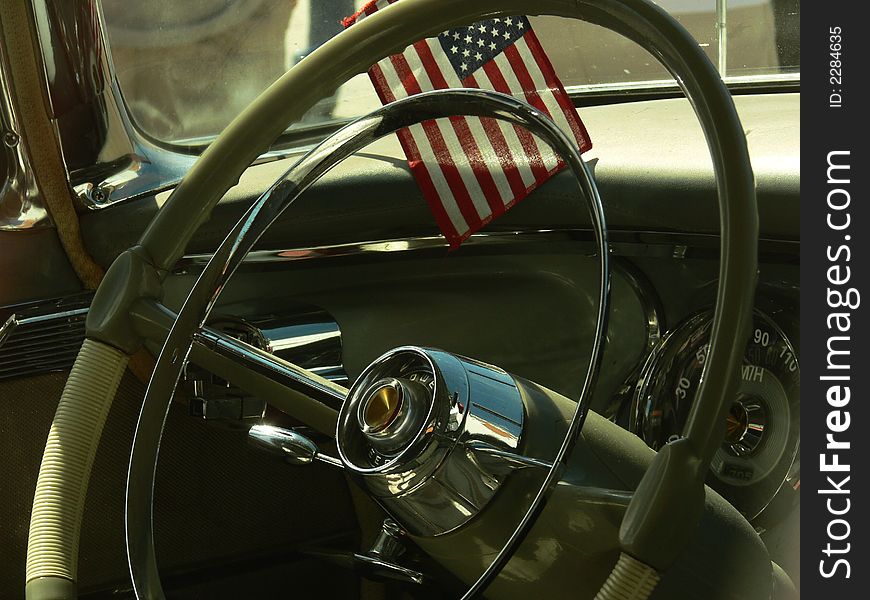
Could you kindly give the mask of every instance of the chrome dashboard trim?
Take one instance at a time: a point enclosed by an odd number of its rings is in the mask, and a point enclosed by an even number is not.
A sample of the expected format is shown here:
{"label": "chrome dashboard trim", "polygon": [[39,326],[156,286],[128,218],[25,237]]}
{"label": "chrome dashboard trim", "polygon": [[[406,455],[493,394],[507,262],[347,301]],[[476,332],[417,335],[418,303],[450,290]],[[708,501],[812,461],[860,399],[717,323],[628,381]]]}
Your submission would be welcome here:
{"label": "chrome dashboard trim", "polygon": [[644,315],[647,334],[646,354],[650,353],[658,346],[664,333],[667,329],[665,319],[665,312],[660,298],[656,292],[654,287],[643,272],[632,263],[626,260],[615,260],[614,264],[615,270],[626,280],[640,302]]}
{"label": "chrome dashboard trim", "polygon": [[667,331],[665,319],[665,311],[660,298],[653,285],[642,271],[627,259],[617,258],[613,263],[614,273],[618,273],[627,282],[638,301],[644,316],[646,335],[646,343],[642,353],[633,370],[628,374],[623,383],[614,393],[602,414],[607,418],[619,424],[625,417],[625,411],[630,407],[636,383],[641,374],[641,368],[660,345],[663,336]]}
{"label": "chrome dashboard trim", "polygon": [[[250,252],[241,263],[246,266],[275,264],[326,258],[397,253],[442,249],[446,251],[450,247],[447,241],[442,235],[426,235],[420,236],[353,242],[329,245],[268,250],[255,250]],[[516,231],[478,232],[473,234],[463,243],[463,247],[493,245],[531,241],[571,241],[571,230],[514,230]],[[186,255],[178,262],[175,269],[177,273],[204,266],[211,259],[212,254],[203,253]],[[529,236],[538,238],[533,240]]]}
{"label": "chrome dashboard trim", "polygon": [[[252,250],[241,262],[241,267],[248,268],[266,267],[309,260],[349,257],[397,255],[408,252],[447,251],[450,246],[442,235],[420,235],[414,236],[368,240],[318,246],[304,246],[275,249]],[[705,258],[718,258],[719,236],[714,234],[689,234],[677,232],[610,230],[610,256],[634,256],[676,259]],[[594,251],[594,235],[591,229],[571,228],[528,228],[477,232],[463,242],[462,249],[523,243],[568,242],[588,244],[589,255]],[[800,241],[763,239],[759,241],[759,254],[788,262],[799,260]],[[175,266],[174,274],[197,272],[213,257],[211,253],[186,254]]]}

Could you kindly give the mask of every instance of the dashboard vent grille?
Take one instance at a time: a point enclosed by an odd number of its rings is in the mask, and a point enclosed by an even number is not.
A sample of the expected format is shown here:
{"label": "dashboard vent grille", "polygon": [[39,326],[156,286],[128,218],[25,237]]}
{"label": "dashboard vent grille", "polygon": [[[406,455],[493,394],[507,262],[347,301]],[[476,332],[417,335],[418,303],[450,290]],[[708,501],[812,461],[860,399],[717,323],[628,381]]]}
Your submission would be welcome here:
{"label": "dashboard vent grille", "polygon": [[0,309],[0,380],[31,375],[70,368],[84,340],[86,316],[93,294],[87,293],[58,299],[26,303]]}

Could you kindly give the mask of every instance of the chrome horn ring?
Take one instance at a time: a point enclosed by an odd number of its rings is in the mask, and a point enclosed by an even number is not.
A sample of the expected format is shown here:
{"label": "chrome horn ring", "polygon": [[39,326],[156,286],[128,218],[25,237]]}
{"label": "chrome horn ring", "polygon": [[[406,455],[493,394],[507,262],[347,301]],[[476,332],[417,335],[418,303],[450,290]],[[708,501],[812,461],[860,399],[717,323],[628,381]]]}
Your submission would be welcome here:
{"label": "chrome horn ring", "polygon": [[602,202],[592,175],[573,143],[546,115],[526,103],[502,94],[476,89],[453,89],[428,92],[394,102],[352,122],[322,142],[292,167],[251,206],[226,237],[201,273],[180,310],[159,355],[142,405],[131,452],[126,491],[126,545],[131,576],[136,596],[142,598],[163,598],[153,539],[153,507],[154,483],[161,436],[172,396],[191,348],[194,334],[203,326],[226,283],[267,228],[309,187],[334,166],[375,140],[425,120],[461,115],[497,118],[523,127],[550,144],[574,173],[586,198],[595,233],[600,274],[595,336],[580,398],[565,436],[546,476],[525,514],[499,553],[463,597],[470,598],[484,589],[497,575],[527,534],[544,505],[548,493],[559,477],[585,419],[600,366],[609,309],[610,277],[607,234]]}

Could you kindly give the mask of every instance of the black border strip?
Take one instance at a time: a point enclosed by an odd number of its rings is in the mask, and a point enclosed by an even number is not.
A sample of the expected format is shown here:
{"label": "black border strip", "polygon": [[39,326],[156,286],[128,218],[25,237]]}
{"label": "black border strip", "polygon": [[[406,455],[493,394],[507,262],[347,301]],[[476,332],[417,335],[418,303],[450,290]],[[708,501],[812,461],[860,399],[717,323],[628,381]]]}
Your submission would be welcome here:
{"label": "black border strip", "polygon": [[868,335],[868,320],[858,298],[866,289],[868,252],[867,234],[870,215],[867,199],[865,120],[868,102],[865,83],[866,25],[858,10],[862,3],[841,1],[804,3],[801,60],[803,74],[801,228],[802,441],[804,462],[801,525],[801,588],[807,598],[865,599],[868,576],[866,546],[868,522],[866,514],[868,452],[864,427],[869,421],[865,370],[868,366],[861,348]]}

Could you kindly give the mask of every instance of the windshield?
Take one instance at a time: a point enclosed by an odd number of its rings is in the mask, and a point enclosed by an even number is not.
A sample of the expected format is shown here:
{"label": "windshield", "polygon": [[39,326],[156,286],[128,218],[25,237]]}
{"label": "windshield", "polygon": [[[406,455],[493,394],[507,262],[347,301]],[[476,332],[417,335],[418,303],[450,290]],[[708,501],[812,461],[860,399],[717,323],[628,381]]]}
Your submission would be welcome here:
{"label": "windshield", "polygon": [[[355,13],[367,0],[155,0],[132,3],[125,0],[103,0],[103,9],[117,78],[125,101],[136,124],[146,134],[164,142],[180,144],[207,143],[272,82],[317,47],[342,30],[341,19]],[[670,12],[691,32],[727,81],[768,82],[798,77],[799,69],[799,0],[660,0],[659,4]],[[551,17],[531,17],[531,23],[563,84],[573,94],[658,86],[671,79],[657,61],[633,42],[602,28],[574,20]],[[360,75],[343,85],[333,97],[320,102],[293,128],[305,128],[361,115],[381,105],[368,76]]]}

